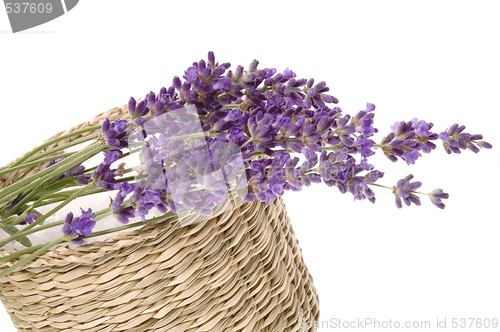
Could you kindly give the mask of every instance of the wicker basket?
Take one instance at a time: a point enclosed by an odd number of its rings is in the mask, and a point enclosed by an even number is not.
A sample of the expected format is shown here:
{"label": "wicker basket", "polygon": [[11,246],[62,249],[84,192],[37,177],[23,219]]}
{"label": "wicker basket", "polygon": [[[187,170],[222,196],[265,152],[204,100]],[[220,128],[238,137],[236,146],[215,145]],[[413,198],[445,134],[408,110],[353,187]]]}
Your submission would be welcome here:
{"label": "wicker basket", "polygon": [[[102,242],[95,242],[72,249],[61,246],[44,254],[26,266],[0,279],[0,297],[15,326],[19,331],[68,332],[126,331],[135,332],[153,331],[157,332],[248,331],[315,331],[315,328],[301,328],[300,320],[319,321],[319,302],[312,279],[303,261],[301,251],[289,221],[282,199],[278,197],[267,206],[258,200],[252,203],[227,199],[209,218],[192,215],[181,218],[171,218],[159,223],[145,225],[142,229],[119,234]],[[111,119],[129,117],[125,107],[113,109],[91,121],[70,129],[72,131],[101,122],[106,116]],[[0,188],[8,185],[36,172],[39,168],[20,170],[0,179]],[[189,226],[179,226],[185,222],[184,218],[199,218]],[[0,263],[2,270],[14,262]],[[0,256],[9,255],[12,251],[0,251]]]}

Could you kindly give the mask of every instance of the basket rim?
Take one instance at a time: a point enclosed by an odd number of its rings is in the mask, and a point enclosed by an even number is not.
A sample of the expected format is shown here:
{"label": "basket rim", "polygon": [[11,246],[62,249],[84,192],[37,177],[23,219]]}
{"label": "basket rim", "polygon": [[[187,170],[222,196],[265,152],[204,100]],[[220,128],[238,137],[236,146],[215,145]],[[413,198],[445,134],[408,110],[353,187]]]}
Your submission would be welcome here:
{"label": "basket rim", "polygon": [[[164,229],[170,226],[175,227],[187,227],[178,224],[185,223],[189,225],[207,222],[218,217],[227,210],[235,211],[245,203],[241,198],[233,197],[229,197],[215,208],[213,215],[208,216],[204,216],[191,212],[181,217],[176,215],[168,217],[164,220],[144,225],[137,229],[130,231],[122,231],[102,241],[96,241],[78,246],[70,249],[67,244],[61,244],[39,256],[34,260],[15,271],[13,273],[32,268],[37,268],[42,267],[46,268],[55,266],[60,267],[73,263],[82,264],[90,264],[94,261],[105,256],[109,252],[117,251],[123,248],[132,246],[142,242],[156,238]],[[0,263],[1,268],[9,267],[30,254],[24,254],[14,259],[6,261]],[[19,251],[15,249],[9,250],[0,250],[0,258]]]}

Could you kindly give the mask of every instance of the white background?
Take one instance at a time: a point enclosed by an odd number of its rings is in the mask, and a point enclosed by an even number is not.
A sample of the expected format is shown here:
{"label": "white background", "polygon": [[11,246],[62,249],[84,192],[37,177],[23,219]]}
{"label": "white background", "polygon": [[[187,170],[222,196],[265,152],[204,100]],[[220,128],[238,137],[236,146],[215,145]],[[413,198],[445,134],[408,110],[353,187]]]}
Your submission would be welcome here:
{"label": "white background", "polygon": [[[291,68],[301,77],[325,80],[345,113],[354,114],[369,102],[376,104],[375,124],[380,131],[377,140],[386,135],[395,121],[416,118],[434,122],[436,131],[441,132],[454,122],[467,125],[467,132],[482,134],[494,147],[476,155],[469,151],[456,155],[447,155],[441,146],[409,167],[402,160],[394,164],[383,156],[371,158],[378,169],[387,173],[378,183],[390,185],[410,173],[423,182],[422,192],[440,188],[451,194],[444,210],[436,209],[426,197],[422,197],[422,205],[396,209],[391,191],[376,188],[377,202],[353,201],[351,194],[341,195],[336,188],[316,185],[301,192],[284,194],[287,208],[321,301],[321,320],[371,318],[381,321],[431,321],[434,330],[436,319],[446,319],[450,330],[452,318],[500,318],[499,219],[498,212],[500,155],[499,126],[500,64],[498,2],[392,1],[254,1],[250,2],[222,1],[185,2],[179,1],[81,1],[70,13],[51,22],[24,32],[12,35],[5,10],[0,10],[0,45],[1,149],[0,164],[4,164],[54,134],[111,108],[125,104],[130,96],[143,97],[147,92],[170,86],[174,75],[181,76],[187,67],[213,50],[218,61],[247,66],[254,59],[259,59],[260,67]],[[0,314],[1,332],[16,331],[3,309]],[[318,331],[332,331],[340,328],[323,328]]]}

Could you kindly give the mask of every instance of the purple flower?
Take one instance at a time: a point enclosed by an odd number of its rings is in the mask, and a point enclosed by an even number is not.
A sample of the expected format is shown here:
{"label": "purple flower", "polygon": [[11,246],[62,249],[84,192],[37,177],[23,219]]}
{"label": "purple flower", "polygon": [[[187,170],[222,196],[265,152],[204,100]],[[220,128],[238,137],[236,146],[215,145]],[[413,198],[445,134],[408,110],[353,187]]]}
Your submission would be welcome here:
{"label": "purple flower", "polygon": [[124,201],[125,197],[119,192],[116,196],[114,200],[112,198],[111,201],[110,206],[109,206],[111,211],[115,213],[116,212],[118,212],[121,208],[121,206]]}
{"label": "purple flower", "polygon": [[[308,108],[312,106],[315,108],[322,108],[326,106],[325,102],[326,103],[338,103],[338,99],[330,95],[328,95],[323,93],[329,91],[329,89],[324,81],[321,81],[313,87],[309,87],[307,90],[307,94],[304,101],[303,105]],[[307,83],[312,86],[312,82],[310,79]]]}
{"label": "purple flower", "polygon": [[[375,152],[371,149],[375,143],[373,140],[369,139],[363,137],[363,135],[359,135],[354,142],[354,146],[353,153],[356,152],[360,153],[363,159],[365,159],[375,154]],[[359,148],[357,147],[359,144]]]}
{"label": "purple flower", "polygon": [[159,192],[156,190],[145,190],[143,198],[144,202],[144,203],[148,203],[161,204],[162,203],[159,197]]}
{"label": "purple flower", "polygon": [[287,68],[286,68],[283,74],[283,78],[288,79],[295,77],[296,75],[293,71]]}
{"label": "purple flower", "polygon": [[374,122],[373,119],[369,118],[364,118],[366,119],[361,120],[361,125],[355,127],[357,132],[361,133],[363,137],[368,137],[373,136],[374,132],[375,133],[379,131],[377,129],[373,127]]}
{"label": "purple flower", "polygon": [[402,206],[401,198],[404,202],[408,207],[412,203],[416,205],[421,205],[419,197],[414,194],[413,192],[420,187],[422,183],[419,181],[412,182],[409,180],[413,179],[413,175],[410,174],[397,182],[396,186],[393,187],[393,192],[395,195],[395,201],[397,208],[401,208]]}
{"label": "purple flower", "polygon": [[430,140],[434,140],[438,138],[437,134],[430,131],[434,124],[414,118],[410,122],[400,121],[396,122],[391,128],[392,132],[384,138],[381,143],[383,145],[382,149],[384,153],[391,161],[395,162],[400,158],[406,161],[408,165],[414,164],[417,159],[422,156],[420,152],[429,153],[437,146]]}
{"label": "purple flower", "polygon": [[104,160],[105,164],[106,163],[112,164],[113,162],[117,161],[119,157],[123,155],[123,152],[120,150],[108,150],[104,152],[105,159]]}
{"label": "purple flower", "polygon": [[428,131],[432,128],[432,123],[428,123],[423,120],[419,120],[416,118],[411,119],[412,124],[412,128],[414,129],[416,135],[426,136],[427,137],[431,135],[432,135],[432,133]]}
{"label": "purple flower", "polygon": [[198,71],[196,67],[192,66],[193,67],[189,67],[185,72],[185,75],[182,77],[187,81],[185,82],[191,83],[197,80],[198,78]]}
{"label": "purple flower", "polygon": [[450,135],[446,132],[441,132],[438,136],[438,138],[442,140],[442,141],[446,141],[449,136]]}
{"label": "purple flower", "polygon": [[222,77],[217,80],[217,84],[216,82],[213,86],[214,91],[215,90],[219,90],[222,92],[223,92],[227,91],[230,86],[232,82],[231,78],[227,77]]}
{"label": "purple flower", "polygon": [[334,132],[338,135],[338,137],[344,146],[349,147],[353,146],[354,139],[351,135],[355,133],[356,131],[356,127],[351,125],[348,125],[349,120],[351,119],[350,115],[347,114],[341,118],[337,121],[336,128]]}
{"label": "purple flower", "polygon": [[136,185],[125,181],[126,182],[117,183],[114,187],[115,190],[119,190],[119,194],[124,197],[126,197],[126,196],[134,191],[136,187]]}
{"label": "purple flower", "polygon": [[92,218],[95,218],[96,216],[90,208],[86,211],[80,208],[82,213],[81,216],[73,219],[73,213],[69,212],[66,216],[62,230],[63,234],[69,236],[73,236],[78,235],[78,238],[73,239],[72,242],[79,244],[83,243],[81,236],[90,236],[94,227],[96,223]]}
{"label": "purple flower", "polygon": [[110,207],[111,211],[115,213],[120,211],[120,210],[125,199],[127,195],[133,192],[136,186],[135,184],[131,184],[127,182],[122,182],[124,183],[117,183],[114,185],[114,189],[119,191],[118,192],[115,197],[115,199],[111,201]]}
{"label": "purple flower", "polygon": [[97,168],[93,172],[91,178],[94,184],[102,188],[107,190],[111,190],[115,189],[116,181],[115,176],[123,176],[124,167],[124,163],[120,164],[117,169],[110,169],[110,164],[106,162],[102,162],[104,163],[99,164]]}
{"label": "purple flower", "polygon": [[61,157],[63,158],[60,158],[56,160],[52,160],[45,164],[47,165],[44,166],[44,170],[45,169],[52,166],[57,163],[65,159],[65,157]]}
{"label": "purple flower", "polygon": [[129,220],[130,219],[134,217],[136,212],[133,206],[127,206],[129,207],[122,208],[115,212],[114,211],[114,215],[118,221],[124,224],[127,224]]}
{"label": "purple flower", "polygon": [[476,153],[481,149],[477,147],[490,149],[492,146],[491,144],[482,140],[482,135],[478,134],[474,134],[462,133],[466,126],[459,126],[458,124],[454,124],[447,129],[448,130],[439,134],[439,139],[443,140],[443,146],[445,150],[448,154],[455,153],[460,154],[462,150],[468,149]]}
{"label": "purple flower", "polygon": [[[351,116],[337,107],[330,108],[329,104],[339,101],[328,93],[327,83],[298,77],[296,73],[287,68],[282,74],[271,68],[260,69],[258,60],[252,61],[248,67],[238,66],[232,71],[229,63],[217,64],[213,52],[209,52],[208,59],[195,62],[185,71],[183,77],[174,77],[170,88],[162,88],[158,94],[151,92],[139,103],[130,98],[128,109],[140,131],[130,135],[125,120],[103,123],[100,138],[110,146],[122,148],[126,138],[135,139],[144,143],[140,151],[142,179],[135,184],[117,184],[115,179],[124,169],[111,170],[109,165],[122,155],[120,150],[106,151],[104,161],[92,175],[94,183],[109,190],[119,190],[110,207],[117,219],[124,223],[134,216],[140,216],[144,221],[152,208],[156,207],[163,213],[188,209],[206,215],[232,191],[240,193],[247,202],[257,199],[268,203],[288,190],[296,191],[313,183],[323,182],[329,186],[336,186],[341,193],[351,193],[355,200],[375,201],[374,193],[369,187],[385,174],[377,170],[368,160],[379,147],[392,162],[402,159],[409,165],[436,148],[433,140],[442,139],[449,150],[467,148],[475,152],[481,147],[490,148],[491,144],[480,140],[480,135],[462,135],[458,126],[439,135],[432,132],[433,124],[416,118],[407,121],[398,121],[391,127],[392,131],[378,145],[370,138],[379,131],[374,126],[374,104],[367,103],[364,109]],[[410,176],[399,181],[393,189],[398,207],[420,203],[415,191],[421,182],[412,182]],[[196,134],[206,132],[208,136],[202,140],[175,140],[174,136]],[[301,153],[306,159],[301,165],[289,152]],[[151,119],[142,118],[150,109],[155,116]],[[129,193],[131,206],[124,202]],[[263,159],[255,159],[256,154],[262,155]],[[438,205],[439,193],[434,198]]]}
{"label": "purple flower", "polygon": [[[241,111],[239,110],[233,109],[235,110],[228,110],[225,116],[216,122],[213,128],[214,131],[221,132],[232,128],[236,128],[238,127],[234,127],[235,123],[240,121],[242,118]],[[214,116],[212,119],[217,121],[217,117]]]}
{"label": "purple flower", "polygon": [[33,213],[29,213],[25,218],[23,222],[19,223],[22,225],[28,225],[32,223],[36,220],[38,219],[38,217],[37,215]]}
{"label": "purple flower", "polygon": [[110,208],[117,220],[124,224],[128,223],[129,219],[134,217],[136,212],[135,208],[132,206],[123,207],[122,205],[126,196],[135,191],[137,186],[135,184],[131,184],[127,182],[124,182],[115,184],[114,189],[118,190],[114,200],[111,200]]}
{"label": "purple flower", "polygon": [[449,194],[442,191],[442,189],[436,189],[434,190],[428,194],[431,201],[435,206],[441,209],[443,209],[445,208],[445,204],[440,200],[444,199],[448,199],[449,198]]}
{"label": "purple flower", "polygon": [[7,211],[11,210],[12,208],[18,204],[21,200],[20,198],[16,198],[9,206],[7,209]]}
{"label": "purple flower", "polygon": [[140,216],[143,222],[147,221],[146,220],[146,216],[149,212],[154,206],[154,204],[152,203],[146,203],[143,201],[141,201],[141,204],[136,207],[134,214],[134,216]]}
{"label": "purple flower", "polygon": [[127,127],[127,121],[125,120],[116,119],[114,122],[110,122],[109,118],[106,118],[101,126],[100,139],[102,141],[106,144],[111,147],[118,147],[122,148],[124,147],[128,147],[127,135],[133,130],[132,126]]}
{"label": "purple flower", "polygon": [[[71,178],[78,184],[82,185],[86,185],[88,184],[90,180],[90,176],[82,173],[85,171],[85,167],[83,165],[79,165],[74,168],[64,173],[55,180],[60,180],[66,178]],[[46,164],[44,168],[46,168],[50,167],[59,162],[65,159],[64,157],[56,160],[52,160]]]}
{"label": "purple flower", "polygon": [[64,177],[70,177],[78,184],[83,185],[87,185],[90,181],[90,176],[82,173],[85,171],[85,167],[83,165],[79,165],[73,169],[65,173],[64,172]]}
{"label": "purple flower", "polygon": [[147,104],[144,100],[140,101],[138,105],[137,104],[136,100],[132,97],[131,97],[128,104],[128,111],[132,119],[137,119],[142,117],[148,114],[149,112],[149,107],[148,109]]}

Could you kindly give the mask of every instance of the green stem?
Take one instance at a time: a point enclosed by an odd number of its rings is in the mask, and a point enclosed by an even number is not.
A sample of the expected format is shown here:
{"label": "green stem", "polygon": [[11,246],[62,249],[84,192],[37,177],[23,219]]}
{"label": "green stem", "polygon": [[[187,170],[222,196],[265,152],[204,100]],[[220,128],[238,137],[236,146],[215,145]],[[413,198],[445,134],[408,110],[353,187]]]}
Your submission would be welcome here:
{"label": "green stem", "polygon": [[[39,231],[62,225],[64,224],[64,220],[60,220],[58,221],[52,222],[47,224],[41,225],[35,229],[30,229],[27,231],[24,229],[21,231],[24,236],[35,233]],[[95,212],[96,216],[97,217],[92,220],[97,221],[98,221],[112,214],[112,211],[108,208]]]}
{"label": "green stem", "polygon": [[50,167],[32,175],[22,180],[8,186],[0,191],[0,203],[7,202],[13,199],[23,192],[29,190],[37,185],[46,181],[50,182],[68,170],[72,169],[94,155],[108,148],[99,142],[94,143],[79,153],[68,158]]}
{"label": "green stem", "polygon": [[[19,170],[33,166],[35,166],[55,159],[55,156],[51,156],[53,157],[50,157],[35,161],[27,163],[14,167],[10,167],[6,170],[2,171],[0,171],[0,177],[6,174],[8,174],[14,171]],[[58,155],[57,156],[58,158],[71,156],[72,155],[76,153],[77,152],[68,152],[70,153],[66,153]]]}
{"label": "green stem", "polygon": [[8,268],[3,270],[0,274],[0,279],[17,269],[22,266],[30,262],[47,251],[53,246],[67,241],[68,240],[63,237],[56,240],[47,243],[33,253],[31,254],[27,257],[19,261]]}
{"label": "green stem", "polygon": [[[70,187],[75,187],[80,185],[70,178],[65,178],[55,182],[48,187],[44,188],[41,193],[37,196],[31,201],[36,201],[37,207],[45,205],[48,205],[44,203],[38,204],[41,202],[48,199],[60,198],[63,197],[59,201],[64,199],[73,193],[75,189],[71,190],[61,191],[63,189]],[[81,196],[86,196],[90,194],[98,193],[108,191],[104,189],[98,188],[90,192],[86,193]],[[130,181],[134,180],[136,176],[128,176],[130,177],[121,178],[116,180],[117,183],[126,181]],[[128,168],[123,171],[123,174],[127,174],[135,171],[131,168]],[[85,174],[91,176],[92,172],[86,169]]]}
{"label": "green stem", "polygon": [[59,137],[49,141],[36,148],[17,161],[13,164],[7,167],[14,167],[21,164],[23,162],[38,152],[57,142],[88,132],[96,130],[102,127],[99,123],[98,125],[96,125],[81,129],[65,135],[63,135]]}
{"label": "green stem", "polygon": [[[12,208],[8,211],[7,211],[2,215],[2,219],[6,219],[17,212],[17,210],[25,204],[32,197],[43,188],[45,184],[43,183],[38,186],[37,187],[32,189],[25,197]],[[23,216],[25,217],[31,210],[31,208],[29,208],[25,210],[21,216],[25,215]],[[22,222],[21,218],[18,218],[18,222]]]}
{"label": "green stem", "polygon": [[251,137],[243,144],[241,146],[239,149],[240,152],[243,148],[244,147],[254,140],[254,137],[253,136]]}
{"label": "green stem", "polygon": [[49,217],[61,209],[75,199],[79,197],[87,190],[93,186],[95,186],[91,183],[90,183],[76,191],[61,203],[45,214],[30,225],[29,225],[23,229],[20,233],[23,233],[28,230],[36,226],[36,225],[40,225]]}
{"label": "green stem", "polygon": [[177,136],[165,137],[165,139],[175,139],[180,140],[189,138],[206,137],[212,137],[214,136],[207,132],[203,132],[201,133],[197,133],[181,135]]}
{"label": "green stem", "polygon": [[31,224],[27,226],[17,233],[4,240],[0,241],[0,249],[6,244],[19,238],[27,234],[30,234],[30,230],[36,226],[40,225],[49,217],[58,211],[65,206],[70,202],[77,197],[91,186],[94,185],[90,183],[79,190],[48,212],[39,218]]}
{"label": "green stem", "polygon": [[394,187],[390,187],[374,183],[366,183],[371,186],[375,186],[391,190],[392,192],[393,188]]}
{"label": "green stem", "polygon": [[[395,188],[373,183],[367,183],[368,185],[375,186],[391,190],[392,191],[394,191],[394,189]],[[408,191],[409,193],[413,193],[418,194],[425,195],[429,196],[429,193],[424,193],[416,191]]]}
{"label": "green stem", "polygon": [[[38,199],[38,200],[33,203],[33,207],[39,207],[47,205],[49,205],[45,202],[49,200],[55,200],[50,202],[50,204],[65,200],[66,199],[81,189],[71,189],[73,190],[62,191],[64,192],[59,192],[47,195]],[[80,196],[80,197],[87,196],[92,194],[99,193],[105,191],[105,189],[101,188],[95,188],[91,190],[89,190]],[[59,201],[54,201],[57,199]]]}
{"label": "green stem", "polygon": [[[125,153],[118,158],[118,160],[119,160],[133,154],[140,152],[141,148],[138,148],[131,151]],[[97,170],[98,165],[91,168],[85,170],[86,174],[87,173],[94,171],[96,168]]]}
{"label": "green stem", "polygon": [[310,169],[306,171],[302,172],[302,176],[303,175],[310,173],[315,172],[319,173],[320,172],[320,168],[313,168],[315,169]]}
{"label": "green stem", "polygon": [[[44,206],[62,201],[72,194],[77,190],[75,189],[69,190],[62,192],[50,194],[43,197],[33,204],[34,207],[39,207]],[[102,188],[95,188],[88,191],[81,195],[80,197],[91,195],[109,191]],[[129,177],[125,177],[117,180],[117,183],[119,183],[136,179],[136,176],[131,176]],[[130,182],[133,183],[135,182]]]}
{"label": "green stem", "polygon": [[1,257],[0,258],[0,263],[10,260],[27,253],[30,253],[39,249],[43,247],[45,245],[43,244],[39,245],[26,248],[22,250],[17,251],[11,254]]}
{"label": "green stem", "polygon": [[94,218],[94,221],[98,221],[112,215],[113,213],[110,208],[107,208],[95,213],[96,214],[96,218]]}
{"label": "green stem", "polygon": [[37,201],[37,202],[42,200],[47,196],[54,194],[62,194],[66,196],[67,192],[71,190],[62,191],[64,189],[72,187],[80,186],[82,185],[77,184],[71,177],[67,177],[62,179],[54,181],[53,183],[47,186],[41,190],[33,199],[32,197],[32,201]]}
{"label": "green stem", "polygon": [[[83,143],[96,138],[98,137],[98,134],[94,134],[92,135],[86,136],[72,141],[62,145],[53,148],[49,150],[27,159],[28,162],[36,160],[41,157],[51,156],[52,155],[56,152],[60,151],[73,146]],[[56,156],[59,157],[59,155]]]}
{"label": "green stem", "polygon": [[235,109],[240,109],[240,106],[242,105],[238,104],[229,104],[231,105],[226,105],[222,108]]}

